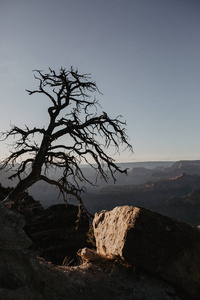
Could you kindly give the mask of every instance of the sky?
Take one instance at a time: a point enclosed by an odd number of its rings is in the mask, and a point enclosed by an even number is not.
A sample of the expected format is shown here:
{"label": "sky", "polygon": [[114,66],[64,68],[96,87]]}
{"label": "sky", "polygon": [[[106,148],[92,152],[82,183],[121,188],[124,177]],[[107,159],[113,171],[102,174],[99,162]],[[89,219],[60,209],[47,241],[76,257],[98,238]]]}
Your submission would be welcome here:
{"label": "sky", "polygon": [[[48,103],[46,98],[31,96],[24,90],[37,88],[37,82],[34,78],[32,70],[39,69],[47,72],[49,67],[58,71],[61,67],[69,68],[73,66],[78,69],[80,73],[90,73],[93,80],[97,83],[102,95],[95,95],[102,107],[112,118],[122,114],[127,123],[127,132],[135,154],[124,152],[114,158],[118,162],[139,161],[200,159],[200,0],[73,0],[1,0],[0,5],[0,97],[1,105],[0,116],[1,132],[9,129],[11,124],[24,128],[25,123],[28,127],[43,126],[48,122],[47,108]],[[7,143],[1,141],[0,148],[0,159],[8,153]]]}

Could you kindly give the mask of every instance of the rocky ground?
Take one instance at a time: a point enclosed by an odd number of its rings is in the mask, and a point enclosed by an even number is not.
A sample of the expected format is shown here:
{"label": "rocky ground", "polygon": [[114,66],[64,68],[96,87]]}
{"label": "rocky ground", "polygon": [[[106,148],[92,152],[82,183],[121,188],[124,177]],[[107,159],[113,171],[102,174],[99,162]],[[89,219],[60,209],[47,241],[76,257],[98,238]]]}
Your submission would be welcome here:
{"label": "rocky ground", "polygon": [[[139,266],[135,267],[134,260],[132,265],[124,262],[128,260],[116,260],[116,258],[104,260],[98,260],[93,262],[79,258],[79,263],[75,266],[69,266],[67,260],[65,265],[57,265],[47,261],[43,258],[36,257],[34,253],[30,248],[32,243],[24,231],[25,225],[25,218],[20,214],[8,209],[0,203],[0,270],[0,300],[7,300],[87,300],[93,299],[140,300],[194,300],[191,296],[185,296],[182,288],[177,289],[177,285],[168,283],[160,276],[156,276],[155,270],[151,269],[152,272],[148,272],[147,263],[151,266],[151,262],[154,258],[153,253],[158,257],[162,244],[152,246],[152,242],[146,243],[148,240],[145,233],[153,235],[151,241],[162,241],[162,239],[157,236],[160,231],[164,236],[162,223],[169,234],[177,231],[175,226],[173,231],[169,231],[168,223],[164,222],[167,218],[157,214],[141,210],[142,221],[138,218],[133,219],[135,233],[140,228],[139,240],[133,239],[138,243],[145,242],[145,245],[139,247],[140,251],[137,253],[143,253],[143,258]],[[109,228],[113,230],[112,235],[115,234],[115,228],[122,241],[122,234],[119,233],[123,226],[118,224],[119,228],[116,225],[121,217],[125,225],[131,223],[122,215],[121,207],[118,215],[115,213],[114,221],[110,220]],[[104,232],[99,225],[104,223],[106,213],[103,212],[97,216],[93,225],[98,223],[99,231]],[[36,209],[38,214],[38,205],[32,203],[30,211],[30,205],[24,207],[27,212],[32,214]],[[198,254],[195,247],[190,250],[187,249],[187,257],[194,252],[196,261],[199,264]],[[191,237],[191,231],[195,230],[190,227],[190,233],[188,235],[185,229],[187,226],[177,222],[183,229],[183,234]],[[199,275],[197,263],[196,273],[192,271],[188,278],[189,279]],[[181,253],[188,238],[182,238],[181,234]],[[116,238],[110,236],[109,245],[110,247],[113,241],[117,250]],[[181,274],[188,273],[187,264],[184,262]],[[104,240],[107,250],[110,248],[105,243],[105,238],[100,237],[100,241]],[[168,277],[173,273],[174,267],[168,272]],[[172,281],[174,284],[179,275],[175,274],[176,276]],[[149,227],[151,223],[150,233],[144,229]],[[149,213],[152,217],[154,221],[149,221]],[[163,267],[161,276],[167,269]],[[54,219],[57,211],[55,206],[54,213]],[[106,230],[105,234],[107,237],[110,233]],[[172,247],[178,242],[177,238]],[[155,260],[157,266],[159,258]],[[175,260],[175,266],[177,264],[179,260]],[[167,222],[176,222],[169,219]],[[124,210],[133,208],[125,207]],[[172,234],[167,241],[171,240]],[[149,250],[154,247],[153,252]],[[129,216],[126,211],[125,216]],[[138,256],[136,261],[140,261]],[[163,251],[164,258],[166,253]],[[145,250],[147,255],[141,249]]]}
{"label": "rocky ground", "polygon": [[66,299],[75,300],[85,299],[90,300],[114,299],[119,300],[175,300],[179,300],[186,299],[171,286],[165,282],[142,271],[139,271],[130,266],[118,264],[95,264],[86,262],[79,266],[68,267],[66,266],[56,266],[44,261],[40,260],[40,262],[45,271],[46,276],[45,289],[45,294],[48,299],[57,299],[62,300]]}
{"label": "rocky ground", "polygon": [[111,261],[104,263],[96,263],[86,262],[76,266],[61,266],[55,265],[40,258],[36,258],[34,254],[30,249],[31,241],[26,235],[23,229],[25,221],[23,216],[7,209],[0,203],[0,266],[0,300],[7,300],[81,300],[99,299],[148,300],[181,300],[185,298],[168,283],[148,273],[123,263]]}
{"label": "rocky ground", "polygon": [[81,300],[103,300],[101,299],[131,300],[188,300],[181,293],[177,291],[171,286],[165,282],[151,275],[141,271],[139,272],[130,267],[125,267],[113,265],[105,266],[87,262],[79,266],[68,267],[66,266],[57,266],[39,259],[39,261],[41,268],[41,273],[44,277],[40,289],[28,286],[23,286],[13,290],[11,289],[0,288],[0,299],[5,300]]}

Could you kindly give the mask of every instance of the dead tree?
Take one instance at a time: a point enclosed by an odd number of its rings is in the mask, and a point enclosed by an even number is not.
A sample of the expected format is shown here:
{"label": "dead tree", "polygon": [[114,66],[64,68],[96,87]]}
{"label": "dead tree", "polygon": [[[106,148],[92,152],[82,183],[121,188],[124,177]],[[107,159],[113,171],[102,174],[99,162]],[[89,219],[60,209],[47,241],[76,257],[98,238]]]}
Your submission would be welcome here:
{"label": "dead tree", "polygon": [[[129,144],[125,129],[125,122],[121,121],[121,116],[114,118],[110,118],[105,112],[98,114],[99,103],[96,99],[91,99],[91,92],[99,92],[96,83],[92,81],[89,74],[80,74],[72,68],[68,71],[62,67],[57,74],[54,70],[50,69],[46,75],[43,71],[35,70],[35,77],[39,82],[38,89],[32,91],[28,90],[29,95],[37,94],[41,94],[48,98],[51,104],[48,109],[49,121],[47,128],[32,128],[26,127],[22,129],[16,126],[12,126],[10,130],[2,134],[4,141],[11,136],[17,137],[12,145],[13,149],[5,160],[1,162],[1,169],[13,170],[13,174],[9,178],[11,179],[18,178],[18,183],[11,193],[9,198],[13,201],[19,201],[22,194],[32,185],[41,180],[58,188],[65,201],[68,201],[68,196],[73,194],[82,204],[81,193],[85,191],[84,186],[85,182],[93,183],[85,177],[83,169],[80,167],[80,163],[87,163],[106,181],[111,176],[115,182],[115,172],[127,173],[126,171],[119,168],[112,157],[106,154],[106,150],[110,147],[114,146],[116,151],[119,151],[120,144],[131,151],[133,147]],[[55,180],[51,178],[49,170],[58,168],[63,170],[61,177]],[[59,142],[64,135],[66,142]],[[39,143],[37,138],[38,134],[41,138]],[[109,172],[104,169],[106,165]]]}

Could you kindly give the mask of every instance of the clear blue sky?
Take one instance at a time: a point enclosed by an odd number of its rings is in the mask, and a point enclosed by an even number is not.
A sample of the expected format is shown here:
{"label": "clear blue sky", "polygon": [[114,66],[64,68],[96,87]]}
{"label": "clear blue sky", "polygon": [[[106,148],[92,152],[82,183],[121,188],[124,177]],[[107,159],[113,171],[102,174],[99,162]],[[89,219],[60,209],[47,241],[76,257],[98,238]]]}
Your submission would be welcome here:
{"label": "clear blue sky", "polygon": [[[80,73],[90,73],[104,96],[98,95],[103,110],[113,117],[122,114],[127,122],[127,131],[134,149],[135,154],[129,158],[124,153],[116,160],[123,161],[172,160],[189,159],[200,159],[200,0],[194,0],[56,0],[1,0],[0,5],[0,90],[1,108],[0,113],[1,131],[5,131],[12,124],[23,127],[25,125],[34,126],[45,125],[47,121],[46,109],[48,104],[46,99],[29,96],[24,89],[36,89],[37,83],[33,78],[32,69],[42,69],[46,71],[50,67],[58,70],[61,66],[68,68],[72,65],[79,68]],[[7,151],[6,147],[1,143],[0,157],[4,156]]]}

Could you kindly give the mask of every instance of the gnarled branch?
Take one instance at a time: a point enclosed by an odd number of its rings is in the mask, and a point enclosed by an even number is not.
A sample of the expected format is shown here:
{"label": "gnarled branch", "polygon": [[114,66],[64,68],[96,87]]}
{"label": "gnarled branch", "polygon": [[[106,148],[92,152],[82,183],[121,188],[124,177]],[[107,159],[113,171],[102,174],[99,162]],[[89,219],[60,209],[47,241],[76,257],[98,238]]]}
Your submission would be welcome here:
{"label": "gnarled branch", "polygon": [[[50,68],[48,74],[40,70],[35,70],[35,79],[39,81],[39,87],[35,90],[27,90],[30,95],[43,94],[50,102],[50,107],[48,108],[49,122],[46,128],[30,128],[26,126],[22,129],[16,126],[12,126],[10,130],[2,134],[3,141],[10,137],[19,137],[13,144],[13,148],[11,153],[2,163],[0,169],[8,168],[15,169],[9,179],[18,178],[19,182],[12,193],[12,198],[15,202],[22,193],[38,180],[42,180],[57,187],[62,195],[67,199],[67,194],[73,195],[79,200],[82,206],[81,194],[85,189],[83,183],[95,184],[86,177],[79,163],[84,162],[88,164],[106,181],[111,177],[115,181],[115,172],[126,173],[127,169],[123,170],[116,165],[113,157],[108,155],[106,150],[113,146],[116,152],[120,151],[120,146],[127,148],[132,152],[132,148],[125,130],[126,124],[119,116],[115,118],[110,118],[106,112],[98,113],[100,106],[96,99],[91,99],[91,93],[99,91],[95,82],[91,80],[90,74],[79,74],[78,70],[74,70],[72,66],[68,71],[62,67],[58,73]],[[49,170],[58,168],[63,170],[62,176],[56,180],[50,178],[47,174]],[[66,143],[59,143],[61,137],[66,137]],[[105,172],[105,164],[109,173]],[[38,135],[42,138],[38,141]]]}

